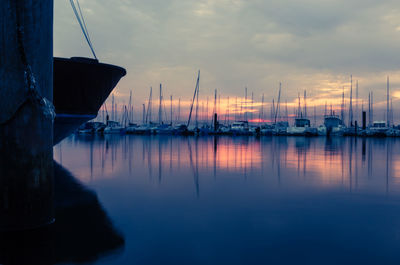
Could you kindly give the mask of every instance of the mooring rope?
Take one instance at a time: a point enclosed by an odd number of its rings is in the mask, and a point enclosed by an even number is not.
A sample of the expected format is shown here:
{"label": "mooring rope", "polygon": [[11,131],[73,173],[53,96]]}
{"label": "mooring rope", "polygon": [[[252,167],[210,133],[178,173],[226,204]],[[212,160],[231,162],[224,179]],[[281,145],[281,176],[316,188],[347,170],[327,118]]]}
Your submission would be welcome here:
{"label": "mooring rope", "polygon": [[74,0],[70,0],[70,3],[76,17],[83,33],[86,40],[93,55],[95,59],[97,59],[90,37],[89,33],[87,29],[86,25],[78,0],[76,0],[78,6],[79,12],[78,11],[75,5]]}
{"label": "mooring rope", "polygon": [[21,18],[22,10],[20,3],[21,2],[15,1],[16,23],[16,35],[18,50],[20,57],[21,62],[24,69],[24,80],[27,90],[26,96],[13,113],[5,120],[0,122],[1,126],[8,124],[12,122],[19,112],[26,104],[31,103],[36,107],[40,109],[45,117],[51,119],[52,122],[55,117],[55,108],[51,101],[50,101],[45,97],[41,95],[34,73],[28,61],[26,50],[24,44],[24,40],[25,30],[22,22],[23,18]]}

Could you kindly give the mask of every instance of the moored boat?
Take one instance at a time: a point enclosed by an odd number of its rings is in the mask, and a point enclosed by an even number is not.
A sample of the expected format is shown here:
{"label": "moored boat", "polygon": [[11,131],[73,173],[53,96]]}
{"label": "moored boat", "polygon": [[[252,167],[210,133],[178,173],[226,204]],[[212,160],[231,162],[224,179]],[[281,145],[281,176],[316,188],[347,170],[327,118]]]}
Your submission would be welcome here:
{"label": "moored boat", "polygon": [[176,135],[194,135],[194,131],[193,130],[189,130],[186,124],[180,124],[176,125],[173,129],[173,134]]}
{"label": "moored boat", "polygon": [[54,123],[54,137],[53,144],[56,144],[72,133],[82,124],[95,118],[101,106],[122,77],[126,74],[126,70],[121,67],[113,65],[101,63],[95,59],[78,57],[66,58],[62,58],[54,57],[53,96],[53,103],[55,107],[56,116]]}
{"label": "moored boat", "polygon": [[287,135],[296,136],[314,136],[318,135],[318,133],[317,128],[314,128],[310,126],[310,120],[306,118],[298,117],[299,118],[295,118],[295,121],[294,126],[287,127],[286,131],[287,133]]}
{"label": "moored boat", "polygon": [[329,114],[331,115],[325,115],[324,118],[324,124],[318,127],[318,134],[320,135],[324,135],[328,136],[333,135],[343,135],[345,132],[345,127],[342,121],[339,117],[339,116],[334,114],[334,113]]}
{"label": "moored boat", "polygon": [[157,126],[154,131],[157,134],[173,134],[173,126],[172,128],[171,124],[161,124]]}
{"label": "moored boat", "polygon": [[250,135],[251,133],[249,129],[249,126],[248,121],[237,121],[233,123],[232,124],[230,128],[229,132],[234,135]]}
{"label": "moored boat", "polygon": [[386,122],[384,121],[374,121],[372,125],[367,130],[367,135],[370,136],[377,136],[382,137],[387,136],[387,133],[389,129],[390,128],[386,126]]}
{"label": "moored boat", "polygon": [[119,124],[121,123],[114,121],[108,121],[106,126],[103,132],[105,134],[125,134],[125,132],[126,132],[124,127]]}
{"label": "moored boat", "polygon": [[77,131],[78,134],[94,134],[103,130],[106,126],[104,123],[100,122],[86,122],[86,123],[80,126]]}

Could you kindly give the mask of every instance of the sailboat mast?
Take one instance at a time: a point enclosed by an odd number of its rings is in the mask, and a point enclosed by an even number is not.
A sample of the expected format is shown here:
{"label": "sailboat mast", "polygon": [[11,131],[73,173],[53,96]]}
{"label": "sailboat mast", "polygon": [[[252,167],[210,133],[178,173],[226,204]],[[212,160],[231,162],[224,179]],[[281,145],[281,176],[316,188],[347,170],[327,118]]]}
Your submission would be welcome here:
{"label": "sailboat mast", "polygon": [[251,96],[251,109],[250,116],[251,114],[250,118],[250,121],[253,120],[253,110],[254,98],[254,94],[252,91]]}
{"label": "sailboat mast", "polygon": [[150,92],[149,103],[148,108],[147,110],[149,114],[148,116],[148,120],[149,124],[151,123],[152,119],[152,88],[151,86]]}
{"label": "sailboat mast", "polygon": [[276,124],[278,116],[278,114],[280,111],[280,105],[281,89],[281,83],[279,83],[279,88],[278,97],[277,106],[275,112],[274,123]]}
{"label": "sailboat mast", "polygon": [[349,77],[351,77],[351,81],[350,94],[350,98],[349,113],[349,127],[353,127],[353,116],[352,101],[352,75]]}
{"label": "sailboat mast", "polygon": [[344,124],[345,114],[345,106],[344,91],[344,87],[343,85],[342,92],[342,97],[341,112],[341,119],[343,124]]}
{"label": "sailboat mast", "polygon": [[369,92],[368,97],[368,113],[369,125],[370,127],[372,123],[371,118],[371,92]]}
{"label": "sailboat mast", "polygon": [[247,121],[247,110],[246,112],[247,106],[247,87],[245,87],[245,98],[244,105],[245,103],[244,110],[244,120]]}
{"label": "sailboat mast", "polygon": [[159,120],[158,123],[161,124],[162,124],[162,84],[160,84],[160,88],[159,101],[159,105],[158,120]]}
{"label": "sailboat mast", "polygon": [[355,114],[355,121],[358,121],[359,115],[359,108],[358,104],[359,106],[358,97],[358,90],[359,92],[358,80],[356,80],[356,91],[355,106],[356,109]]}
{"label": "sailboat mast", "polygon": [[198,120],[199,104],[199,84],[197,87],[196,103],[196,107],[195,120],[195,127],[198,128]]}
{"label": "sailboat mast", "polygon": [[226,116],[227,123],[229,126],[230,113],[230,109],[228,108],[230,108],[229,104],[230,106],[229,99],[229,95],[227,98],[227,116],[226,114],[227,118]]}
{"label": "sailboat mast", "polygon": [[179,98],[178,101],[178,111],[177,122],[180,122],[181,117],[180,112],[181,102],[181,98]]}
{"label": "sailboat mast", "polygon": [[150,87],[150,91],[149,96],[148,105],[147,109],[146,118],[145,122],[149,124],[151,123],[152,116],[151,118],[152,112],[151,114],[152,110],[152,87]]}
{"label": "sailboat mast", "polygon": [[[222,113],[221,111],[220,106],[220,93],[218,96],[218,109],[217,113],[219,114]],[[222,116],[222,114],[221,114],[221,118]]]}
{"label": "sailboat mast", "polygon": [[128,123],[129,126],[129,114],[128,110],[127,105],[123,105],[123,109],[124,115],[122,118],[124,121],[124,126],[126,127]]}
{"label": "sailboat mast", "polygon": [[209,98],[207,95],[206,110],[206,124],[210,123],[209,122]]}
{"label": "sailboat mast", "polygon": [[271,117],[271,122],[275,120],[274,118],[275,116],[275,106],[274,97],[272,101]]}
{"label": "sailboat mast", "polygon": [[393,126],[394,121],[393,118],[393,98],[390,98],[390,121]]}
{"label": "sailboat mast", "polygon": [[142,119],[142,123],[145,124],[145,104],[142,104],[143,110]]}
{"label": "sailboat mast", "polygon": [[281,119],[281,115],[280,111],[281,101],[282,88],[282,84],[280,81],[279,85],[279,89],[278,102],[278,112],[277,116],[278,120]]}
{"label": "sailboat mast", "polygon": [[306,97],[307,99],[306,90],[304,90],[304,98],[303,96],[304,100],[304,117],[307,118],[307,104]]}
{"label": "sailboat mast", "polygon": [[371,91],[371,124],[373,124],[374,118],[374,110],[373,95],[373,91]]}
{"label": "sailboat mast", "polygon": [[117,104],[116,102],[114,108],[115,116],[114,114],[115,118],[114,120],[117,121],[118,117],[118,113]]}
{"label": "sailboat mast", "polygon": [[263,112],[264,108],[263,110],[264,106],[264,92],[262,95],[262,100],[260,108],[259,119],[260,123],[264,118]]}
{"label": "sailboat mast", "polygon": [[387,119],[387,126],[390,127],[390,122],[389,107],[389,99],[390,95],[389,86],[389,76],[387,76],[387,115],[386,113]]}
{"label": "sailboat mast", "polygon": [[235,109],[235,121],[239,120],[238,119],[237,113],[238,105],[238,99],[236,95]]}
{"label": "sailboat mast", "polygon": [[173,120],[173,116],[172,105],[173,97],[174,96],[170,95],[170,123],[172,127]]}
{"label": "sailboat mast", "polygon": [[112,111],[111,115],[113,122],[115,120],[114,105],[114,94],[112,94]]}
{"label": "sailboat mast", "polygon": [[130,118],[132,121],[133,124],[134,120],[134,109],[133,98],[132,100],[131,109],[130,114],[131,112],[131,118]]}
{"label": "sailboat mast", "polygon": [[132,90],[130,90],[130,94],[128,108],[128,116],[129,124],[132,120],[131,114],[132,98]]}
{"label": "sailboat mast", "polygon": [[193,98],[190,109],[189,116],[187,124],[187,127],[189,127],[191,119],[193,108],[194,102],[196,98],[196,95],[198,91],[200,75],[200,70],[198,71],[198,75],[197,79],[194,93]]}
{"label": "sailboat mast", "polygon": [[299,92],[298,95],[298,112],[297,115],[299,119],[302,115],[301,112],[300,94]]}
{"label": "sailboat mast", "polygon": [[244,118],[243,111],[243,100],[240,100],[240,108],[239,119],[243,120],[242,119],[243,116]]}
{"label": "sailboat mast", "polygon": [[317,126],[316,117],[316,106],[314,103],[314,115],[313,113],[314,119],[314,126],[316,127]]}

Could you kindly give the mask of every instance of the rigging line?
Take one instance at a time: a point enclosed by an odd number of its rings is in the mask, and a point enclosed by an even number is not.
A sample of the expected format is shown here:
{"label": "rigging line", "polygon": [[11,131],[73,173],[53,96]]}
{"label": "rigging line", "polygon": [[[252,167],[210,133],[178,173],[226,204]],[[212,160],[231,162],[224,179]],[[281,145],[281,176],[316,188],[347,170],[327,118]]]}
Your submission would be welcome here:
{"label": "rigging line", "polygon": [[81,19],[76,9],[76,7],[73,1],[74,0],[70,0],[70,3],[76,17],[83,33],[87,39],[85,28],[84,30],[84,28],[82,24]]}
{"label": "rigging line", "polygon": [[76,0],[76,4],[77,4],[80,17],[83,23],[84,28],[86,33],[88,36],[89,41],[91,42],[90,36],[87,28],[83,14],[78,0]]}
{"label": "rigging line", "polygon": [[89,32],[87,29],[85,21],[81,10],[80,5],[78,0],[75,1],[77,2],[80,14],[80,16],[78,16],[78,13],[74,4],[75,13],[78,17],[79,23],[81,27],[82,31],[84,31],[84,34],[86,39],[95,59],[97,59],[97,57],[94,51],[94,50],[90,37]]}
{"label": "rigging line", "polygon": [[83,33],[90,47],[90,43],[88,37],[86,33],[86,31],[83,26],[80,16],[77,11],[76,7],[73,1],[74,0],[70,0],[70,3],[76,17]]}
{"label": "rigging line", "polygon": [[76,17],[83,33],[88,44],[90,49],[91,49],[92,53],[96,60],[97,60],[97,57],[94,51],[93,47],[87,34],[84,26],[77,10],[73,1],[74,0],[70,0],[70,3]]}
{"label": "rigging line", "polygon": [[83,14],[81,10],[80,5],[78,0],[76,0],[77,3],[80,16],[83,23],[83,25],[89,40],[91,46],[93,46],[91,40],[89,32],[87,28]]}
{"label": "rigging line", "polygon": [[[79,13],[81,17],[83,24],[83,25],[85,28],[86,34],[89,40],[91,49],[93,50],[93,54],[94,52],[94,50],[92,40],[90,37],[89,31],[86,26],[86,24],[85,17],[84,17],[81,9],[81,5],[80,5],[78,0],[76,0],[76,2],[78,5]],[[97,59],[96,55],[94,53],[94,57]]]}

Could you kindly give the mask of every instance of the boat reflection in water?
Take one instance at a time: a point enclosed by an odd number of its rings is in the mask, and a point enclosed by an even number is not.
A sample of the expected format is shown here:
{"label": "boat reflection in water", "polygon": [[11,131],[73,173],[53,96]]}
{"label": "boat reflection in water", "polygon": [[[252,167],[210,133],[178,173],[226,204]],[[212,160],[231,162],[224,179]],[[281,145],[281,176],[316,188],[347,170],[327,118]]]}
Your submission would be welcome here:
{"label": "boat reflection in water", "polygon": [[[74,135],[55,148],[55,156],[58,161],[63,163],[80,177],[82,181],[88,182],[103,178],[115,178],[121,175],[138,175],[162,181],[162,175],[166,172],[173,175],[180,170],[193,175],[193,168],[207,175],[211,172],[222,177],[246,177],[246,172],[258,177],[264,177],[275,175],[284,175],[288,181],[287,185],[296,185],[300,182],[304,182],[308,185],[329,186],[346,186],[344,180],[347,180],[348,188],[355,184],[356,178],[366,178],[364,185],[369,188],[378,191],[379,186],[389,184],[385,179],[370,180],[371,175],[388,171],[394,185],[400,176],[393,158],[400,158],[400,152],[394,152],[396,144],[400,146],[400,141],[390,138],[386,139],[348,138],[338,137],[324,138],[290,137],[261,138],[251,137],[206,137],[202,138],[192,137],[158,136],[126,136],[108,135],[104,136],[82,135]],[[307,180],[293,178],[300,175],[309,176]],[[67,152],[68,160],[63,162],[62,158]],[[70,152],[74,152],[74,157],[68,156]],[[388,164],[388,169],[381,166]],[[349,182],[352,177],[354,182]],[[372,171],[375,166],[376,170]]]}
{"label": "boat reflection in water", "polygon": [[108,253],[120,250],[124,244],[124,239],[116,230],[101,205],[97,197],[96,193],[88,189],[81,184],[66,170],[55,162],[55,212],[56,220],[54,224],[44,228],[29,231],[11,232],[4,232],[0,234],[0,264],[51,264],[71,262],[92,262]]}
{"label": "boat reflection in water", "polygon": [[400,240],[398,233],[400,218],[400,140],[389,138],[383,139],[339,137],[324,138],[288,137],[186,137],[160,136],[121,136],[115,135],[95,136],[73,135],[54,148],[55,159],[71,170],[78,179],[99,191],[99,198],[127,241],[125,250],[117,259],[108,259],[108,264],[121,264],[125,262],[143,264],[386,264],[394,264],[400,261]]}

